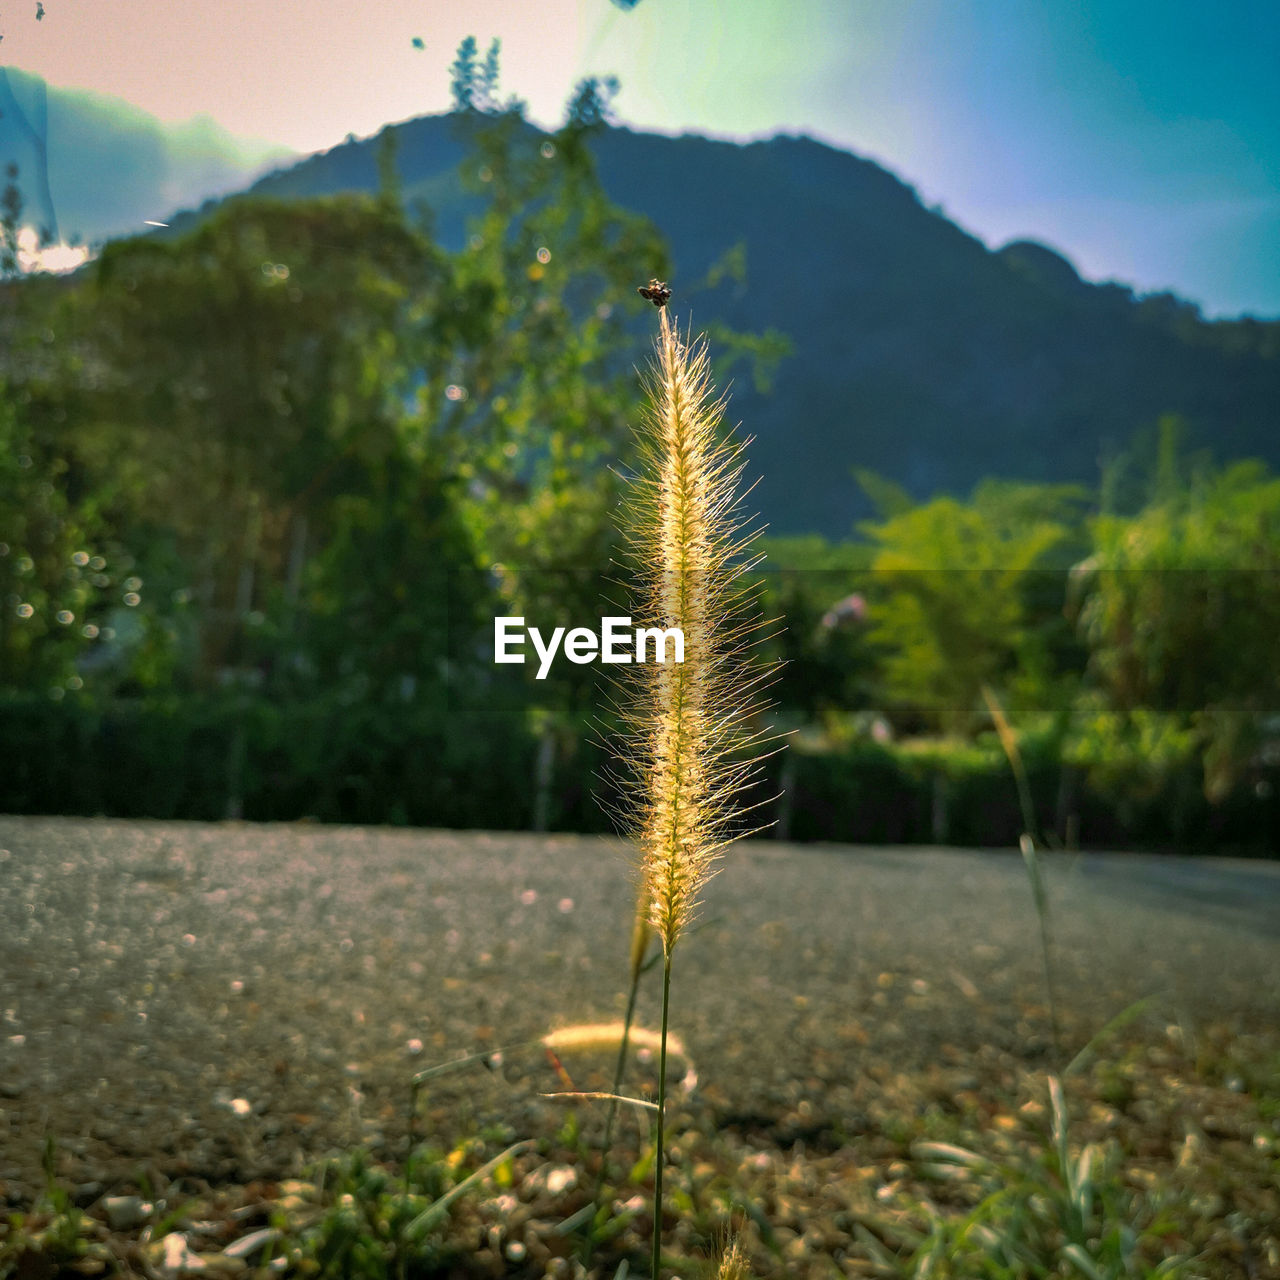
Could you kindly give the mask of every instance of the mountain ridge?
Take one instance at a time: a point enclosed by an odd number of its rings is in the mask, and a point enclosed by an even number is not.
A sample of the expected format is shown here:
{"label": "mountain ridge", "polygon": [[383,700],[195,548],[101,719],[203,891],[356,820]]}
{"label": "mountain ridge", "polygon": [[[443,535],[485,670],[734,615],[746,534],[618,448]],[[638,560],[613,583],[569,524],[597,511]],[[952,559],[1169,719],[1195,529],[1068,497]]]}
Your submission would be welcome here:
{"label": "mountain ridge", "polygon": [[[776,327],[795,344],[767,398],[739,379],[730,412],[756,436],[751,463],[764,474],[758,494],[766,516],[779,531],[844,535],[867,509],[850,474],[856,466],[882,471],[921,498],[940,491],[963,492],[985,476],[1098,483],[1102,465],[1169,413],[1186,418],[1190,447],[1208,447],[1222,459],[1255,455],[1280,464],[1274,407],[1280,404],[1280,322],[1204,319],[1196,306],[1169,293],[1140,297],[1122,283],[1085,281],[1056,249],[1024,239],[993,249],[921,201],[917,193],[883,166],[803,135],[780,135],[744,144],[687,134],[674,138],[616,127],[601,132],[593,147],[602,183],[615,202],[650,216],[669,239],[678,307],[681,280],[698,279],[733,244],[746,244],[747,286],[727,282],[691,301],[697,324],[719,321],[744,330]],[[254,183],[254,194],[297,195],[351,188],[343,176],[363,167],[366,190],[376,184],[375,138],[353,143]],[[407,198],[428,174],[439,180],[443,167],[462,158],[447,115],[393,125]],[[446,199],[435,204],[441,241],[461,244],[460,203]]]}
{"label": "mountain ridge", "polygon": [[[755,497],[775,531],[845,536],[869,510],[851,474],[856,467],[880,471],[921,498],[940,492],[966,492],[984,476],[1097,484],[1102,466],[1167,414],[1185,418],[1188,446],[1208,449],[1222,460],[1255,455],[1280,465],[1280,321],[1203,319],[1197,306],[1168,293],[1140,296],[1121,283],[1085,281],[1060,251],[1024,238],[991,250],[882,165],[803,134],[781,134],[744,143],[687,134],[671,137],[612,125],[591,142],[603,187],[618,204],[651,217],[669,241],[676,309],[700,328],[717,322],[750,332],[774,327],[793,341],[768,396],[739,376],[729,412],[755,438],[750,465],[764,476]],[[464,194],[457,170],[466,152],[450,114],[417,117],[269,171],[231,198],[287,199],[377,189],[379,138],[391,131],[406,203],[422,200],[431,208],[434,234],[445,247],[460,248],[475,197]],[[690,291],[726,250],[744,245],[747,279]],[[169,218],[178,235],[220,201]],[[637,283],[650,273],[637,263]]]}

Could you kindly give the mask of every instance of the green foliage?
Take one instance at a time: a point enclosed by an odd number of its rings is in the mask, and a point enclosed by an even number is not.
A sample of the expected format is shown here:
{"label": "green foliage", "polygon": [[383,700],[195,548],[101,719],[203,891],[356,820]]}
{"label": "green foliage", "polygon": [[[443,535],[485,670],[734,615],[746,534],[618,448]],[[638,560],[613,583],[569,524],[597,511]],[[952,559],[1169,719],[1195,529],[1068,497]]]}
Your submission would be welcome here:
{"label": "green foliage", "polygon": [[485,300],[485,315],[475,328],[454,333],[451,360],[420,392],[420,403],[438,397],[452,407],[436,440],[448,470],[467,485],[466,520],[485,563],[493,565],[507,612],[561,623],[600,614],[601,578],[612,558],[618,479],[610,464],[629,451],[633,374],[627,320],[642,305],[633,293],[637,261],[661,267],[665,254],[653,226],[612,206],[600,188],[586,141],[597,124],[574,116],[548,140],[506,114],[480,123],[464,121],[475,154],[467,162],[470,183],[483,202],[468,228],[468,246],[456,261],[457,288],[461,296]]}
{"label": "green foliage", "polygon": [[1089,768],[1094,779],[1106,789],[1135,799],[1151,799],[1160,794],[1171,773],[1193,767],[1197,744],[1195,732],[1177,718],[1140,706],[1124,714],[1107,708],[1095,697],[1079,702],[1065,754],[1069,761]]}
{"label": "green foliage", "polygon": [[871,612],[871,640],[885,651],[884,675],[893,699],[942,733],[970,734],[987,719],[980,694],[984,685],[1000,685],[1047,664],[1046,646],[1052,642],[1053,616],[1037,598],[1038,574],[1062,560],[1072,546],[1083,492],[1067,486],[1032,486],[989,481],[979,486],[968,505],[945,497],[861,526],[878,549],[870,567],[876,597]]}
{"label": "green foliage", "polygon": [[[81,459],[65,446],[65,407],[36,399],[31,387],[0,387],[0,591],[0,690],[37,689],[57,700],[82,688],[87,681],[101,688],[114,687],[126,676],[145,685],[159,684],[171,674],[177,631],[161,607],[149,573],[145,582],[129,549],[121,543],[102,511],[104,496],[87,481]],[[154,562],[165,563],[159,547]]]}
{"label": "green foliage", "polygon": [[1280,479],[1269,478],[1258,463],[1239,463],[1219,475],[1201,477],[1190,492],[1148,506],[1137,517],[1102,516],[1096,523],[1097,551],[1080,569],[1084,598],[1080,620],[1094,655],[1095,672],[1117,704],[1124,708],[1148,704],[1162,710],[1190,712],[1224,700],[1256,699],[1260,706],[1274,706],[1280,693],[1280,674],[1269,661],[1280,616],[1280,519]]}
{"label": "green foliage", "polygon": [[[180,585],[194,600],[199,612],[198,659],[186,678],[206,687],[246,658],[246,618],[268,605],[274,583],[295,599],[312,549],[340,536],[346,498],[406,464],[410,446],[398,430],[409,372],[407,342],[423,299],[438,295],[448,275],[440,254],[402,223],[396,210],[365,200],[342,200],[301,207],[232,204],[185,242],[131,241],[108,246],[97,266],[93,292],[69,297],[70,342],[84,345],[108,372],[87,389],[85,458],[114,498],[114,525],[130,543],[150,547],[169,535],[190,579]],[[433,503],[444,501],[436,483]]]}
{"label": "green foliage", "polygon": [[[493,614],[518,611],[552,624],[596,615],[613,542],[614,462],[628,440],[634,261],[662,264],[663,249],[649,224],[615,210],[602,195],[585,141],[598,124],[578,113],[549,141],[493,106],[497,48],[475,73],[477,109],[464,124],[478,204],[466,249],[448,255],[406,221],[393,182],[375,199],[228,203],[186,236],[112,243],[90,271],[56,288],[33,280],[15,292],[0,425],[8,474],[1,507],[7,609],[0,623],[9,723],[37,760],[9,775],[11,804],[151,811],[527,825],[536,692],[563,742],[541,811],[552,821],[596,826],[583,782],[596,758],[579,740],[595,699],[581,681],[495,682],[487,648]],[[38,760],[57,739],[69,766],[61,800]],[[45,721],[30,691],[78,692],[66,715]],[[103,752],[117,725],[132,724],[126,751]],[[494,781],[494,794],[459,782],[478,774]],[[144,695],[143,705],[110,706],[119,694]]]}
{"label": "green foliage", "polygon": [[1094,553],[1077,568],[1075,589],[1079,624],[1090,651],[1090,674],[1120,724],[1110,735],[1129,738],[1137,755],[1154,764],[1161,756],[1205,753],[1205,786],[1211,798],[1224,799],[1259,750],[1264,723],[1280,711],[1280,669],[1274,659],[1280,611],[1280,483],[1257,462],[1241,462],[1217,472],[1202,464],[1184,480],[1174,448],[1174,423],[1166,426],[1151,500],[1134,516],[1103,514],[1094,523]]}
{"label": "green foliage", "polygon": [[328,1162],[320,1172],[320,1185],[325,1209],[318,1222],[302,1231],[289,1250],[290,1264],[305,1274],[372,1280],[434,1276],[466,1256],[464,1246],[447,1232],[452,1205],[522,1147],[519,1143],[467,1175],[463,1173],[464,1163],[474,1153],[466,1146],[448,1155],[427,1148],[414,1151],[402,1177],[394,1179],[384,1167],[373,1163],[366,1151],[358,1150]]}
{"label": "green foliage", "polygon": [[[444,689],[415,690],[412,697],[354,701],[347,687],[278,702],[236,685],[209,694],[105,700],[72,693],[54,705],[43,691],[0,699],[0,807],[10,812],[49,812],[217,820],[226,816],[232,799],[242,817],[264,821],[313,817],[325,821],[522,829],[531,825],[533,802],[529,787],[536,745],[526,723],[524,704],[460,682]],[[595,756],[584,751],[572,775],[557,777],[550,819],[556,825],[600,830],[602,822],[585,796]]]}
{"label": "green foliage", "polygon": [[871,549],[855,544],[832,545],[815,535],[805,538],[761,538],[760,546],[766,557],[760,606],[764,618],[776,620],[770,630],[769,657],[783,659],[785,676],[781,699],[783,715],[819,725],[840,713],[868,707],[873,695],[874,659],[859,610],[864,602],[857,589],[865,584]]}
{"label": "green foliage", "polygon": [[1191,1259],[1170,1254],[1152,1268],[1148,1258],[1154,1249],[1165,1254],[1163,1236],[1175,1234],[1165,1196],[1135,1191],[1123,1183],[1120,1166],[1122,1155],[1112,1144],[1088,1146],[1076,1153],[1069,1142],[1069,1119],[1060,1079],[1049,1076],[1050,1129],[1043,1149],[994,1160],[952,1144],[920,1143],[913,1150],[926,1172],[943,1182],[956,1175],[979,1179],[984,1193],[976,1206],[958,1219],[935,1218],[933,1228],[908,1264],[910,1273],[918,1277],[1012,1280],[1016,1277],[1065,1274],[1088,1280],[1123,1280],[1127,1278],[1187,1275]]}
{"label": "green foliage", "polygon": [[102,561],[70,509],[65,482],[66,463],[39,442],[5,389],[0,386],[0,530],[5,540],[0,547],[0,681],[9,687],[58,688],[60,697],[67,682],[77,680],[75,660],[92,642],[102,615]]}
{"label": "green foliage", "polygon": [[5,1222],[0,1222],[0,1280],[60,1274],[81,1271],[87,1263],[93,1273],[104,1270],[112,1255],[90,1239],[84,1214],[73,1203],[67,1191],[55,1175],[56,1150],[52,1138],[46,1138],[43,1156],[45,1188],[29,1213],[12,1213]]}

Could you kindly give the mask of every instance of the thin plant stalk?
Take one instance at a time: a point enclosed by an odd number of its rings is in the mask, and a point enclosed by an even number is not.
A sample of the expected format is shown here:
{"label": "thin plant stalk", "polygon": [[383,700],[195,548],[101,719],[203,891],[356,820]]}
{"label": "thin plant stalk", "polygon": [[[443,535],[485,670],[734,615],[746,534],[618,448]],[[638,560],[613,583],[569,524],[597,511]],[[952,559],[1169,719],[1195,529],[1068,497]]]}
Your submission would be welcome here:
{"label": "thin plant stalk", "polygon": [[618,1108],[641,976],[649,966],[644,963],[651,933],[642,899],[638,902],[632,937],[630,986],[613,1079],[612,1091],[606,1118],[600,1167],[593,1198],[595,1213],[583,1249],[583,1267],[590,1267],[595,1240],[594,1225],[602,1201]]}
{"label": "thin plant stalk", "polygon": [[652,1250],[652,1277],[657,1280],[661,1263],[661,1231],[665,1142],[665,1119],[667,1052],[671,975],[671,953],[667,952],[664,957],[664,970],[662,1002],[657,1121],[655,1160],[654,1219]]}
{"label": "thin plant stalk", "polygon": [[1052,1042],[1056,1059],[1061,1053],[1061,1039],[1051,955],[1051,929],[1048,899],[1035,843],[1030,834],[1024,833],[1020,841],[1020,849],[1027,869],[1038,919],[1046,994],[1050,1018]]}
{"label": "thin plant stalk", "polygon": [[[410,1202],[411,1192],[411,1164],[415,1145],[416,1131],[416,1118],[420,1092],[424,1083],[421,1079],[413,1078],[410,1083],[403,1176],[403,1194],[406,1210]],[[397,1276],[399,1280],[405,1280],[406,1270],[406,1254],[404,1234],[405,1218],[402,1214],[397,1224],[395,1247]]]}
{"label": "thin plant stalk", "polygon": [[[612,1092],[616,1095],[621,1093],[622,1080],[629,1050],[630,1036],[637,1001],[640,978],[649,966],[645,962],[652,931],[648,921],[643,898],[637,901],[636,917],[633,926],[630,969],[631,973],[629,993],[614,1074]],[[608,1111],[604,1137],[604,1150],[606,1160],[612,1144],[613,1128],[616,1121],[617,1103],[612,1103]],[[601,1186],[604,1178],[605,1163],[602,1158],[601,1173]]]}
{"label": "thin plant stalk", "polygon": [[[638,994],[640,972],[638,969],[632,976],[624,1020],[622,1036],[620,1040],[613,1078],[612,1092],[616,1095],[620,1094],[630,1042],[630,1035]],[[607,1113],[603,1144],[606,1158],[611,1149],[613,1134],[619,1104],[615,1102],[610,1105]],[[600,1179],[603,1184],[606,1163],[602,1160]]]}
{"label": "thin plant stalk", "polygon": [[1061,1055],[1061,1038],[1051,957],[1050,916],[1048,898],[1037,851],[1037,827],[1029,781],[1013,729],[993,691],[984,684],[982,694],[1014,776],[1023,822],[1023,830],[1019,845],[1027,871],[1038,921],[1047,1001],[1050,1018],[1052,1043],[1055,1059]]}

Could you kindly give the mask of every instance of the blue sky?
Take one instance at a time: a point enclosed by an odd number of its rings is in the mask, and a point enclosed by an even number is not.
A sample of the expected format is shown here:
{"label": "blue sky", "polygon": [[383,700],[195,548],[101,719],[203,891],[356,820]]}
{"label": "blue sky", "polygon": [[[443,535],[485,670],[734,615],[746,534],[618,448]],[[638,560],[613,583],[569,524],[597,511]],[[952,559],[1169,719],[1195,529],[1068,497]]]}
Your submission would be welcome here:
{"label": "blue sky", "polygon": [[365,5],[346,0],[136,0],[113,6],[97,0],[46,0],[43,22],[17,2],[4,6],[1,50],[9,64],[42,74],[55,85],[115,95],[169,123],[205,114],[236,136],[309,151],[448,104],[447,66],[461,37],[502,38],[503,89],[527,99],[534,119],[554,124],[573,83],[584,74],[619,75],[618,115],[633,127],[745,137],[800,130],[882,162],[991,246],[1023,236],[1055,245],[1090,279],[1118,278],[1144,291],[1172,288],[1215,314],[1280,315],[1280,5],[1259,0],[1046,0],[640,0],[629,10],[610,0],[385,0]]}

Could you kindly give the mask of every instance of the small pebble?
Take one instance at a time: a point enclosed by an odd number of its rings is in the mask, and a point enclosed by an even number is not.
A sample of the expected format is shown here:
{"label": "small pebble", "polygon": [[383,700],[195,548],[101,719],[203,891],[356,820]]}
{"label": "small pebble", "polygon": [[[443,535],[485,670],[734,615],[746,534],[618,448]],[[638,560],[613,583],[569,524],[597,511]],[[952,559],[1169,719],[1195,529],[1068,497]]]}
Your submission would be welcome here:
{"label": "small pebble", "polygon": [[265,1227],[241,1238],[225,1248],[223,1252],[224,1256],[232,1258],[246,1258],[282,1238],[282,1233],[275,1227]]}
{"label": "small pebble", "polygon": [[152,1208],[150,1204],[144,1202],[140,1197],[132,1195],[107,1197],[103,1202],[103,1209],[106,1215],[108,1224],[113,1231],[126,1231],[138,1226],[145,1222]]}

